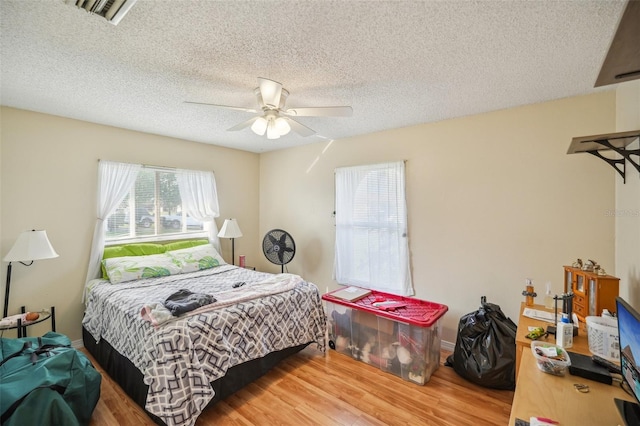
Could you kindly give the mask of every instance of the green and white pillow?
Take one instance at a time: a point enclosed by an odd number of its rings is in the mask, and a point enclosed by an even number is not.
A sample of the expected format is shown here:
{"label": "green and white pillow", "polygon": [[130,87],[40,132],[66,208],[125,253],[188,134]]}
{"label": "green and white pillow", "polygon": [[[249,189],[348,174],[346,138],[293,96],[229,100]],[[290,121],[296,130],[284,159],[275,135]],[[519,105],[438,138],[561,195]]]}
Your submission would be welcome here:
{"label": "green and white pillow", "polygon": [[119,257],[104,259],[103,262],[106,272],[111,283],[115,284],[139,279],[173,275],[181,273],[182,265],[180,262],[176,262],[173,258],[163,253],[159,254],[143,256],[133,256]]}
{"label": "green and white pillow", "polygon": [[163,253],[137,256],[126,256],[106,258],[102,262],[106,275],[112,284],[126,282],[139,279],[166,276],[207,269],[226,264],[211,243],[175,250],[167,251]]}
{"label": "green and white pillow", "polygon": [[178,250],[167,251],[165,254],[173,259],[173,262],[177,264],[181,263],[181,273],[192,272],[207,269],[225,264],[225,262],[212,244],[207,244]]}

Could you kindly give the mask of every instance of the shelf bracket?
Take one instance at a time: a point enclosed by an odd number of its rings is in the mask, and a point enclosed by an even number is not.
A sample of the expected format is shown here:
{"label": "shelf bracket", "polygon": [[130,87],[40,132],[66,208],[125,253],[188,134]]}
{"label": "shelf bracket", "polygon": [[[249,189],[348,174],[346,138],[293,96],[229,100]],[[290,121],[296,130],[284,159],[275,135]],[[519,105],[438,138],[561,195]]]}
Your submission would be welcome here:
{"label": "shelf bracket", "polygon": [[[617,170],[623,179],[623,183],[626,183],[626,160],[637,169],[636,170],[640,173],[640,165],[638,161],[631,158],[632,155],[640,157],[640,149],[627,150],[625,147],[620,148],[613,146],[608,140],[604,139],[602,140],[596,140],[592,141],[614,151],[624,158],[618,159],[612,159],[605,157],[596,150],[590,151],[586,151],[589,153],[604,160]],[[621,164],[622,166],[622,170],[617,166]]]}
{"label": "shelf bracket", "polygon": [[[640,148],[636,149],[627,149],[628,146],[640,137],[640,130],[635,131],[616,133],[612,134],[573,138],[572,142],[568,150],[568,154],[586,152],[603,160],[613,167],[619,173],[623,179],[623,183],[626,183],[626,163],[628,162],[640,173]],[[600,151],[611,150],[623,157],[614,159],[603,156]],[[636,156],[635,160],[632,156]]]}

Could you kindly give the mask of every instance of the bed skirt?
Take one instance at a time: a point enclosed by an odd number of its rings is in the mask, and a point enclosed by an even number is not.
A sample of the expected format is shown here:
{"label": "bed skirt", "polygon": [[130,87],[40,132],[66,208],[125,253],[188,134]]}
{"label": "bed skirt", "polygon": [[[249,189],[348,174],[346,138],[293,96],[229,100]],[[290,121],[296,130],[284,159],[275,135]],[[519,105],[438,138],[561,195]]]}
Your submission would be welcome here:
{"label": "bed skirt", "polygon": [[[143,374],[135,367],[131,361],[119,353],[106,341],[102,339],[97,343],[88,331],[83,327],[83,339],[84,345],[87,350],[107,373],[125,392],[137,404],[144,409],[148,390],[148,386],[143,383]],[[212,405],[236,392],[245,386],[261,377],[282,360],[302,350],[312,342],[270,353],[263,357],[240,364],[229,369],[225,376],[211,383],[216,395],[207,405]],[[165,425],[160,418],[144,410],[149,417],[158,425]]]}

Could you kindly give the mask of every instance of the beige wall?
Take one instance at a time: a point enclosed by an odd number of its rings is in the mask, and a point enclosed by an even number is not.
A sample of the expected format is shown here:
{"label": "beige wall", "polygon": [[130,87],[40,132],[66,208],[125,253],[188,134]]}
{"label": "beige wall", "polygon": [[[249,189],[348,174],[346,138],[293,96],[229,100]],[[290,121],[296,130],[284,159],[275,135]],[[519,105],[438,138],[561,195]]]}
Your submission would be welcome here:
{"label": "beige wall", "polygon": [[[406,159],[410,248],[416,297],[449,305],[450,311],[445,317],[445,341],[455,341],[457,322],[462,315],[477,308],[481,295],[500,305],[507,315],[516,320],[525,278],[532,278],[539,294],[549,280],[555,293],[562,292],[562,266],[578,257],[597,259],[606,270],[621,267],[615,248],[616,220],[605,212],[619,207],[615,200],[616,174],[607,164],[586,154],[566,155],[571,137],[616,131],[616,91],[611,91],[324,143],[318,143],[259,155],[8,108],[1,108],[0,158],[1,254],[5,255],[20,232],[32,228],[46,228],[60,258],[38,262],[29,268],[16,264],[12,280],[11,308],[14,312],[22,303],[35,310],[52,304],[58,309],[58,330],[79,340],[82,309],[80,300],[94,221],[97,159],[215,170],[223,218],[237,217],[245,237],[236,240],[236,254],[247,254],[247,262],[265,271],[278,272],[280,268],[267,262],[260,250],[263,235],[272,228],[282,228],[292,233],[298,250],[288,269],[316,283],[322,291],[338,287],[332,277],[334,233],[334,172],[335,167]],[[224,257],[230,257],[230,241],[222,240]],[[633,193],[624,199],[635,200]]]}
{"label": "beige wall", "polygon": [[[258,240],[258,199],[259,158],[257,154],[136,132],[47,115],[2,107],[1,112],[1,164],[0,197],[1,205],[0,226],[2,230],[0,255],[4,257],[22,231],[34,228],[46,230],[59,258],[35,262],[33,266],[14,265],[11,284],[10,313],[16,313],[20,305],[27,305],[27,309],[35,310],[54,305],[57,311],[57,329],[74,340],[80,339],[83,307],[81,297],[95,221],[98,159],[215,171],[222,215],[217,221],[219,228],[226,217],[236,217],[245,237],[236,240],[236,253],[246,254],[249,263],[263,254],[254,242]],[[230,260],[230,240],[221,240],[224,259]],[[32,335],[45,332],[48,326],[33,326]],[[7,264],[3,262],[1,279],[4,284]]]}
{"label": "beige wall", "polygon": [[[409,240],[416,297],[448,305],[449,311],[444,320],[444,340],[454,343],[459,317],[478,308],[481,296],[486,295],[489,301],[499,304],[507,315],[516,321],[526,278],[532,278],[537,291],[542,295],[546,281],[551,281],[553,293],[562,293],[563,267],[579,257],[595,259],[606,269],[614,269],[614,218],[606,215],[606,210],[615,208],[615,172],[606,164],[587,154],[566,155],[572,137],[615,131],[615,90],[594,94],[373,134],[326,143],[319,143],[263,154],[260,158],[260,234],[277,227],[292,233],[299,249],[288,270],[306,277],[323,291],[338,287],[332,277],[334,238],[334,171],[335,167],[405,159],[406,164]],[[277,272],[277,267],[262,261],[261,268]]]}
{"label": "beige wall", "polygon": [[[627,162],[626,183],[623,183],[623,179],[616,174],[616,244],[615,248],[616,276],[621,278],[620,295],[635,307],[640,309],[640,175],[634,167]],[[618,85],[616,92],[616,131],[622,131],[640,130],[640,79]],[[628,149],[640,149],[640,143],[635,142]],[[639,157],[635,156],[634,160],[639,161]]]}

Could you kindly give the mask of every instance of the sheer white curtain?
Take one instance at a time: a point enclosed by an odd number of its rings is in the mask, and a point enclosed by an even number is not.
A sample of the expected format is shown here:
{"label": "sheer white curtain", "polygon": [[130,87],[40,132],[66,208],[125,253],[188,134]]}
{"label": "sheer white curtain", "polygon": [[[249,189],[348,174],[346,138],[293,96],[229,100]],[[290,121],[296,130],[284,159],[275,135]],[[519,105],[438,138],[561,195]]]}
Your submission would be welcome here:
{"label": "sheer white curtain", "polygon": [[101,266],[101,260],[104,252],[105,234],[105,220],[109,215],[115,211],[118,206],[129,192],[135,181],[139,172],[143,165],[104,161],[100,160],[98,167],[97,214],[97,216],[86,278],[86,282],[100,276]]}
{"label": "sheer white curtain", "polygon": [[214,219],[219,217],[219,208],[215,178],[214,173],[209,171],[200,171],[179,169],[177,172],[177,180],[182,201],[182,207],[187,214],[195,219],[202,221],[205,229],[208,233],[209,240],[219,252],[220,246],[217,226]]}
{"label": "sheer white curtain", "polygon": [[414,295],[411,279],[408,244],[404,161],[398,162],[339,168],[335,171],[336,197],[336,240],[334,270],[338,283],[358,286],[401,295]]}

